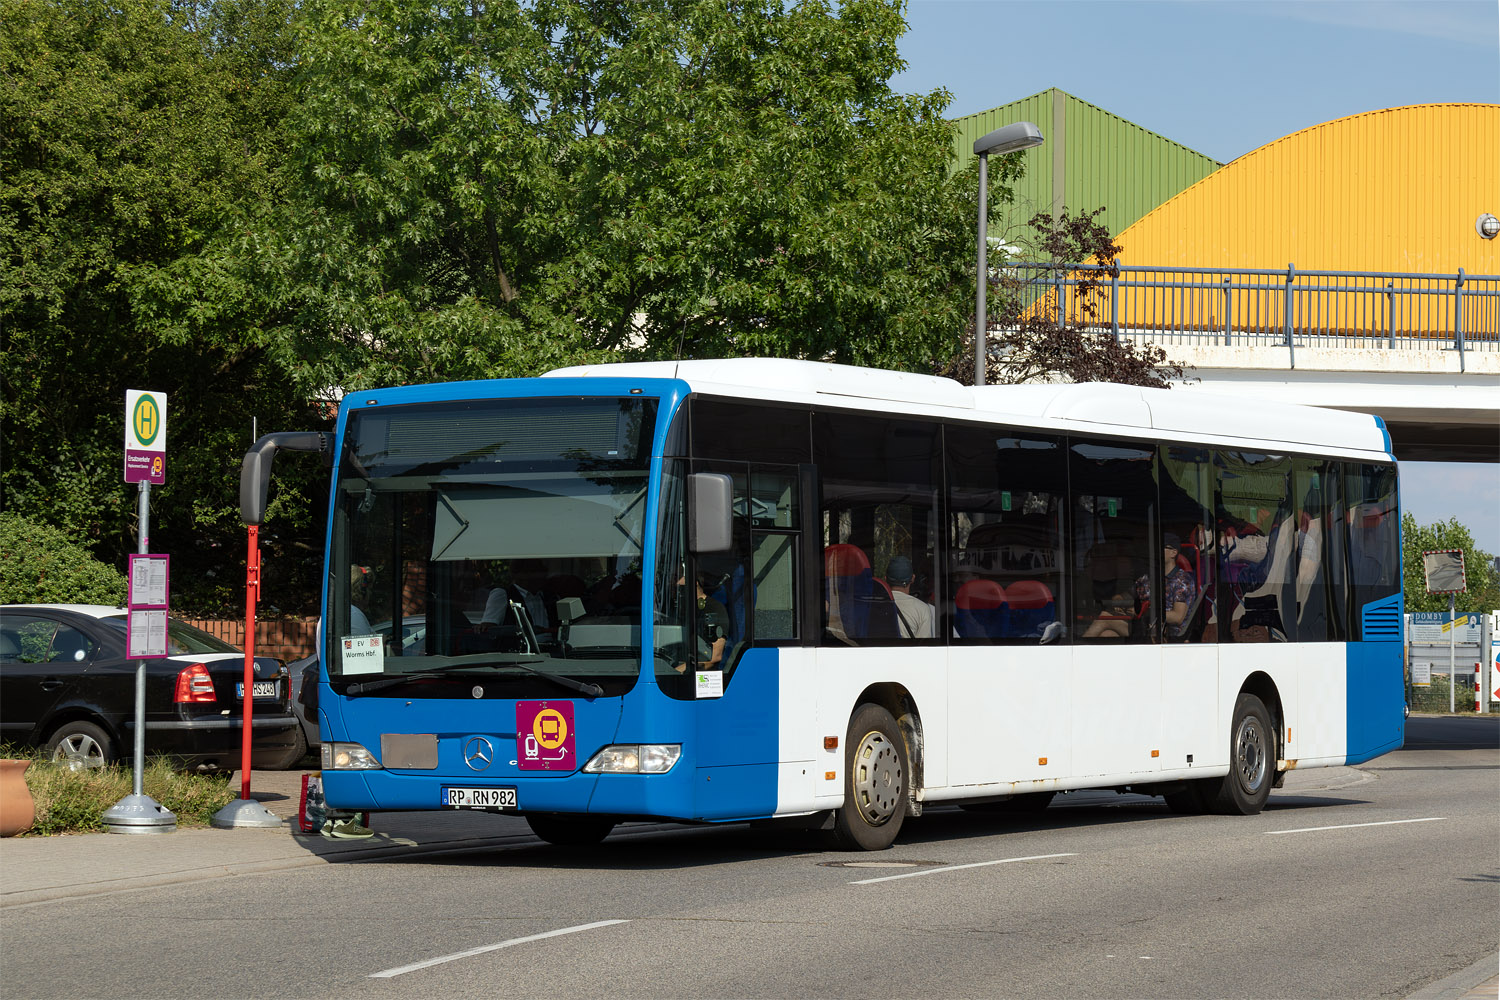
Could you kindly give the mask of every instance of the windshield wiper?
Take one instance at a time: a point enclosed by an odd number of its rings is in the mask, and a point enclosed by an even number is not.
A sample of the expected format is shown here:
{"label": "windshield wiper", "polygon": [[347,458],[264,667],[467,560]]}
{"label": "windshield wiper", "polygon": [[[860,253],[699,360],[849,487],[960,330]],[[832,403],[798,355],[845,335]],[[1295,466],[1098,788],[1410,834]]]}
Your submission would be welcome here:
{"label": "windshield wiper", "polygon": [[398,685],[411,680],[437,678],[460,670],[482,668],[481,664],[461,663],[444,667],[430,668],[422,670],[383,676],[369,680],[351,683],[345,690],[344,695],[351,696],[370,693]]}
{"label": "windshield wiper", "polygon": [[592,683],[580,681],[568,676],[545,671],[518,663],[508,663],[504,667],[517,669],[527,673],[553,682],[558,685],[578,692],[592,698],[604,695],[602,687]]}

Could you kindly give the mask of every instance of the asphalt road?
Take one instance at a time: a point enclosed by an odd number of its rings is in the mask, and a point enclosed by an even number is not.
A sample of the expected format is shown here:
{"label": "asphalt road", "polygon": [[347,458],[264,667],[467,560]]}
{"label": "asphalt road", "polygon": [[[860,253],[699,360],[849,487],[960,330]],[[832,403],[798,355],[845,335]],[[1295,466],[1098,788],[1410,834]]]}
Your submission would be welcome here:
{"label": "asphalt road", "polygon": [[1324,772],[1337,779],[1277,792],[1257,817],[1176,817],[1157,799],[1096,793],[1065,796],[1037,818],[1018,820],[940,808],[909,824],[894,849],[875,855],[826,853],[801,836],[749,830],[626,827],[596,848],[565,850],[538,844],[397,862],[338,864],[14,907],[0,921],[4,997],[592,997],[1402,997],[1496,952],[1500,889],[1500,719],[1413,719],[1406,749],[1353,769]]}

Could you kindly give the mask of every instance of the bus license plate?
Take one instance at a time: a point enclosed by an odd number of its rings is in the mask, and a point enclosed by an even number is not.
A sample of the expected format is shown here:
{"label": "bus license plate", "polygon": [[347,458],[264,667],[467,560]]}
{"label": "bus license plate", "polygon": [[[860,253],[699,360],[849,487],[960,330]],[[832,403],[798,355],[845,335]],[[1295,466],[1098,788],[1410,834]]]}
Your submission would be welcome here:
{"label": "bus license plate", "polygon": [[491,810],[514,810],[518,809],[516,791],[515,787],[455,787],[445,786],[443,790],[443,803],[444,808]]}
{"label": "bus license plate", "polygon": [[[258,698],[277,698],[277,681],[253,681],[253,697]],[[236,684],[236,697],[242,699],[244,695],[244,685],[242,681]]]}

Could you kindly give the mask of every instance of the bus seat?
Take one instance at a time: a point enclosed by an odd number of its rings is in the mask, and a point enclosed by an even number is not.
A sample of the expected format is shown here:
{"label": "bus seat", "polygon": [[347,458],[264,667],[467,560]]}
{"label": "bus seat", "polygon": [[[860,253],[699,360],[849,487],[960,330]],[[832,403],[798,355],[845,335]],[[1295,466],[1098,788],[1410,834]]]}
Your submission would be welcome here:
{"label": "bus seat", "polygon": [[870,609],[875,586],[870,563],[864,551],[857,546],[845,542],[828,546],[825,550],[825,596],[829,604],[830,619],[836,614],[846,637],[856,640],[870,636]]}
{"label": "bus seat", "polygon": [[997,638],[1003,635],[1006,608],[1007,592],[996,581],[981,578],[967,581],[960,586],[955,597],[956,613],[955,627],[962,638]]}
{"label": "bus seat", "polygon": [[1050,588],[1044,583],[1034,580],[1019,580],[1011,583],[1006,589],[1008,611],[1007,616],[1006,635],[1012,637],[1040,637],[1047,625],[1056,620],[1056,610],[1054,596]]}

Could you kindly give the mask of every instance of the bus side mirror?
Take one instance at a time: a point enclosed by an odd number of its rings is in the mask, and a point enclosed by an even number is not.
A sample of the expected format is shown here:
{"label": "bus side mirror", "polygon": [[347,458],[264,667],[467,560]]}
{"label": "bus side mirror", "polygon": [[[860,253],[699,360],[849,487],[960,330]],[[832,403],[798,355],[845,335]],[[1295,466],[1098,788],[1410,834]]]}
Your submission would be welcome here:
{"label": "bus side mirror", "polygon": [[271,468],[275,453],[282,449],[322,453],[326,464],[331,464],[333,442],[331,435],[321,432],[281,432],[262,436],[245,455],[242,465],[240,487],[240,504],[243,523],[247,525],[259,525],[264,519]]}
{"label": "bus side mirror", "polygon": [[688,496],[691,515],[689,526],[689,549],[695,553],[728,551],[732,545],[732,497],[733,487],[731,477],[720,473],[694,473],[688,479]]}

